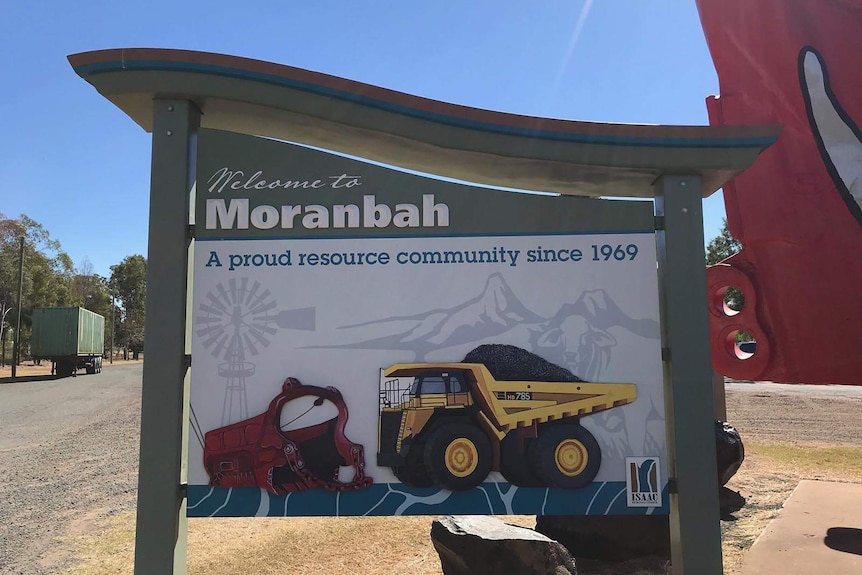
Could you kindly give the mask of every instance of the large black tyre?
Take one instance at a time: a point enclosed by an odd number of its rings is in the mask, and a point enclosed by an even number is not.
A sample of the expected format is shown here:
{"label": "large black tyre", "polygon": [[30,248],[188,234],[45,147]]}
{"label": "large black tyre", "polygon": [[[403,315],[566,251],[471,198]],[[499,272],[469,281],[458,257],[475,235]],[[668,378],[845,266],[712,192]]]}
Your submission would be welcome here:
{"label": "large black tyre", "polygon": [[398,480],[407,485],[418,488],[424,488],[433,486],[434,482],[429,474],[427,469],[422,460],[425,445],[421,443],[411,445],[404,466],[393,467],[393,472]]}
{"label": "large black tyre", "polygon": [[538,438],[532,442],[528,451],[528,456],[533,470],[546,486],[570,489],[582,488],[590,484],[598,473],[601,463],[601,450],[596,440],[588,431],[578,424],[569,423],[567,424],[552,424],[539,427]]}
{"label": "large black tyre", "polygon": [[472,424],[464,422],[451,422],[442,425],[431,433],[426,441],[424,456],[425,465],[431,478],[436,485],[452,491],[465,491],[478,486],[490,473],[493,461],[493,452],[491,442],[482,430]]}
{"label": "large black tyre", "polygon": [[531,439],[521,437],[515,432],[510,432],[502,440],[500,446],[500,472],[509,483],[521,487],[538,487],[543,485],[542,481],[537,477],[533,471],[527,455]]}

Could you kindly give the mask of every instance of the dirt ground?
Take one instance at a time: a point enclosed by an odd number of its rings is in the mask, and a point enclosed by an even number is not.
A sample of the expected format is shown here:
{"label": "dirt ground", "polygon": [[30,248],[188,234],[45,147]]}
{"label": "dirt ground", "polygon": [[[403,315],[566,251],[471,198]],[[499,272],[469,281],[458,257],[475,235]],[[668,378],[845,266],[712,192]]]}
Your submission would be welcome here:
{"label": "dirt ground", "polygon": [[[7,373],[0,371],[0,573],[20,575],[63,573],[86,575],[132,573],[141,366],[119,361],[99,375],[47,380],[30,370],[21,370],[21,383],[5,384]],[[746,551],[779,510],[800,479],[827,479],[862,483],[862,464],[830,463],[828,457],[807,462],[792,459],[800,454],[860,453],[859,414],[862,410],[862,388],[819,388],[733,383],[727,385],[728,420],[738,428],[746,445],[746,462],[728,486],[746,497],[747,505],[721,522],[725,572],[735,575]],[[428,537],[432,517],[409,518],[277,519],[190,520],[189,547],[189,573],[211,575],[235,572],[237,564],[260,575],[289,572],[298,574],[346,571],[369,575],[409,572],[414,575],[440,575],[439,561]],[[582,562],[579,569],[586,575],[648,575],[665,572],[659,564],[648,562],[611,566]],[[508,519],[530,527],[532,516]],[[781,454],[777,449],[790,450],[791,456]]]}
{"label": "dirt ground", "polygon": [[829,479],[841,481],[862,482],[862,477],[855,473],[838,472],[825,466],[790,465],[767,455],[771,446],[778,444],[812,451],[837,446],[862,447],[862,432],[859,427],[862,410],[862,389],[845,386],[784,386],[756,384],[727,384],[726,389],[728,421],[736,427],[748,448],[743,466],[727,485],[747,499],[745,506],[721,523],[725,572],[731,574],[739,568],[744,552],[748,549],[781,507],[801,479]]}

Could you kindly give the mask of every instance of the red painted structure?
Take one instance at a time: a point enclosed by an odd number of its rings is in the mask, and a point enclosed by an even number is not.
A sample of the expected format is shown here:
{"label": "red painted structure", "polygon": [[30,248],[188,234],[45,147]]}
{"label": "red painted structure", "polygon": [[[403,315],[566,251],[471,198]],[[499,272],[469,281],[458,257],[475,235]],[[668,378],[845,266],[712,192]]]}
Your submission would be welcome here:
{"label": "red painted structure", "polygon": [[[700,16],[720,81],[720,96],[706,99],[711,124],[724,126],[779,122],[785,126],[776,144],[764,152],[750,168],[723,187],[729,230],[743,245],[741,252],[708,270],[713,368],[729,377],[785,382],[862,384],[862,179],[862,80],[859,58],[862,51],[862,0],[697,0]],[[723,290],[730,285],[741,289],[745,296],[744,310],[731,316],[723,305]],[[741,354],[733,340],[738,329],[748,332],[757,340],[755,355]]]}

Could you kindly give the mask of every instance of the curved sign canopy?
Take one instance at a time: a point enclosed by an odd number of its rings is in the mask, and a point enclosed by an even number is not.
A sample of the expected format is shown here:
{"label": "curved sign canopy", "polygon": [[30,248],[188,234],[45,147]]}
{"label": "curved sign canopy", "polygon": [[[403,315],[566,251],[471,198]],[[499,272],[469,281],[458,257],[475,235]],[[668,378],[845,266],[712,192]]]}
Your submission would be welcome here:
{"label": "curved sign canopy", "polygon": [[76,72],[147,131],[152,130],[152,100],[161,96],[193,100],[202,112],[201,127],[299,142],[413,170],[483,184],[574,195],[653,197],[653,182],[663,174],[689,174],[701,177],[703,195],[709,195],[753,162],[757,155],[776,140],[780,126],[674,126],[595,123],[524,116],[454,105],[297,68],[245,58],[201,52],[163,49],[115,49],[73,54],[68,58]]}

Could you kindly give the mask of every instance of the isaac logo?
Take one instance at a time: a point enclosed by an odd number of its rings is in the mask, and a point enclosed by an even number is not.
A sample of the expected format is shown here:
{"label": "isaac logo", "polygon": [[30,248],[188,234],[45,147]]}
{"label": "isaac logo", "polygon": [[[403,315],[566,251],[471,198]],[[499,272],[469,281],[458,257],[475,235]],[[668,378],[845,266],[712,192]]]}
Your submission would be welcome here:
{"label": "isaac logo", "polygon": [[661,497],[660,466],[658,457],[627,457],[626,462],[627,507],[658,507],[662,506]]}

